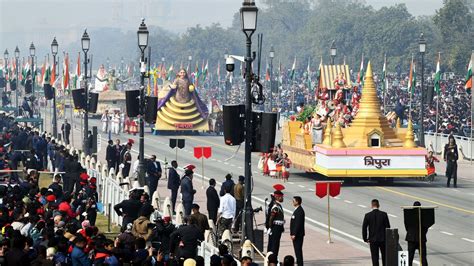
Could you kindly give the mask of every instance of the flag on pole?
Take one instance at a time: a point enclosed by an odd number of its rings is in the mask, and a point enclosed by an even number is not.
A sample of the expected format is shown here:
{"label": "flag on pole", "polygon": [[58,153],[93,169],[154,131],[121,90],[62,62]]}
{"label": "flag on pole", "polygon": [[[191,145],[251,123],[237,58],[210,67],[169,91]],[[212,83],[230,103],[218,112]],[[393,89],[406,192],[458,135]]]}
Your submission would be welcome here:
{"label": "flag on pole", "polygon": [[413,56],[412,55],[412,60],[410,66],[409,78],[408,83],[408,88],[410,91],[412,96],[414,94],[416,85],[416,65],[414,62]]}
{"label": "flag on pole", "polygon": [[220,79],[220,60],[218,60],[217,71],[216,69],[217,80],[219,83]]}
{"label": "flag on pole", "polygon": [[[40,79],[36,82],[39,83],[43,84],[44,82],[44,77],[46,70],[47,66],[46,62],[46,58],[45,56],[45,60],[41,68],[41,76],[37,78]],[[36,70],[33,70],[33,74],[35,71]],[[49,66],[49,61],[48,64]]]}
{"label": "flag on pole", "polygon": [[279,83],[282,83],[283,82],[282,71],[282,67],[281,60],[279,60],[278,76]]}
{"label": "flag on pole", "polygon": [[41,71],[44,73],[43,77],[42,86],[44,86],[44,84],[52,84],[50,83],[51,77],[51,67],[48,60],[46,64],[43,67],[44,70]]}
{"label": "flag on pole", "polygon": [[307,74],[308,89],[310,90],[312,86],[311,85],[311,77],[310,62],[310,58],[308,58]]}
{"label": "flag on pole", "polygon": [[78,88],[80,87],[79,80],[81,73],[80,53],[79,51],[78,55],[76,69],[75,74],[73,80],[73,87],[77,89]]}
{"label": "flag on pole", "polygon": [[203,70],[202,73],[202,81],[205,81],[207,77],[208,71],[208,60],[207,60]]}
{"label": "flag on pole", "polygon": [[53,85],[53,88],[56,80],[56,62],[54,62],[55,60],[53,59],[53,64],[51,72],[51,76],[50,83],[52,87]]}
{"label": "flag on pole", "polygon": [[266,68],[265,81],[270,81],[270,71],[269,66],[267,63]]}
{"label": "flag on pole", "polygon": [[70,80],[69,65],[69,56],[67,52],[64,59],[63,72],[63,89],[66,93],[66,90],[69,94],[70,93],[69,80]]}
{"label": "flag on pole", "polygon": [[296,63],[296,56],[295,56],[291,71],[290,75],[290,79],[293,80],[295,75]]}
{"label": "flag on pole", "polygon": [[364,75],[365,77],[364,68],[364,55],[362,54],[361,64],[360,66],[360,70],[357,77],[357,82],[361,85],[365,84],[364,83]]}
{"label": "flag on pole", "polygon": [[441,94],[440,93],[440,82],[441,78],[440,65],[440,52],[439,54],[436,67],[436,71],[434,81],[434,88],[437,95]]}
{"label": "flag on pole", "polygon": [[385,92],[387,88],[386,70],[386,54],[384,54],[384,62],[383,67],[381,80],[382,84],[382,91]]}
{"label": "flag on pole", "polygon": [[472,89],[472,85],[473,63],[474,53],[472,53],[471,58],[469,63],[468,68],[466,75],[465,82],[465,90]]}

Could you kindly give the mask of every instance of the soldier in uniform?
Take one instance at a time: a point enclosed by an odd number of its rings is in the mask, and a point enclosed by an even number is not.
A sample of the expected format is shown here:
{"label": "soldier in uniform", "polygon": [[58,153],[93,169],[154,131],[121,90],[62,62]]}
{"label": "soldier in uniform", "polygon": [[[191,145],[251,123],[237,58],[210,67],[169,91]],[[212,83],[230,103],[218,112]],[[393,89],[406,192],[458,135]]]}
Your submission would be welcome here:
{"label": "soldier in uniform", "polygon": [[267,233],[269,235],[268,246],[268,252],[273,252],[277,257],[278,255],[280,246],[280,242],[281,236],[284,231],[284,224],[285,222],[283,209],[280,202],[283,202],[283,194],[281,190],[277,190],[273,193],[275,200],[274,204],[271,208],[269,220],[269,229]]}

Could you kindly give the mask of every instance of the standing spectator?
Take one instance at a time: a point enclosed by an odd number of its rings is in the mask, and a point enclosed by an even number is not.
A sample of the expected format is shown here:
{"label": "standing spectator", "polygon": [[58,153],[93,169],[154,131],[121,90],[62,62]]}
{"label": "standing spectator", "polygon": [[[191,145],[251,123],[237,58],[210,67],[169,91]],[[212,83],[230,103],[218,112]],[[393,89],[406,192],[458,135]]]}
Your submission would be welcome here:
{"label": "standing spectator", "polygon": [[216,224],[217,218],[217,214],[220,203],[220,199],[217,192],[215,188],[216,183],[215,179],[211,178],[209,181],[209,186],[206,191],[207,203],[207,207],[209,219],[211,219],[212,220],[214,224]]}
{"label": "standing spectator", "polygon": [[69,138],[71,129],[71,125],[68,122],[66,118],[64,121],[64,122],[61,127],[62,134],[64,138],[65,143],[68,145],[70,144],[70,140]]}
{"label": "standing spectator", "polygon": [[232,181],[232,176],[229,172],[229,174],[227,174],[225,178],[226,180],[222,183],[219,195],[221,196],[221,197],[225,195],[226,187],[229,187],[231,195],[234,196],[234,186],[235,184],[233,180]]}
{"label": "standing spectator", "polygon": [[448,144],[445,145],[444,150],[444,159],[447,163],[446,173],[447,181],[447,187],[450,187],[450,182],[452,178],[453,180],[455,189],[457,186],[457,161],[459,157],[458,152],[458,148],[455,139],[451,134],[448,139]]}
{"label": "standing spectator", "polygon": [[[379,202],[377,199],[373,199],[371,203],[372,207],[372,212],[366,213],[363,221],[362,230],[363,240],[370,245],[370,248],[372,260],[372,264],[375,266],[379,266],[379,249],[382,256],[382,265],[385,265],[385,229],[390,227],[390,223],[388,218],[387,213],[379,210]],[[367,228],[368,230],[368,236],[367,233]]]}
{"label": "standing spectator", "polygon": [[181,188],[182,200],[185,214],[184,212],[185,217],[187,217],[191,214],[192,204],[194,200],[194,195],[196,191],[193,187],[192,179],[193,177],[193,169],[195,169],[195,165],[189,165],[185,167],[185,174],[181,180]]}
{"label": "standing spectator", "polygon": [[[414,257],[414,255],[417,248],[420,253],[419,247],[420,249],[420,242],[419,221],[420,220],[416,219],[416,223],[408,226],[406,223],[405,226],[407,232],[405,240],[408,242],[409,266],[412,266]],[[427,239],[426,237],[429,227],[425,227],[422,222],[421,233],[421,249],[422,249],[421,253],[422,265],[428,265],[427,258],[426,245]],[[421,206],[421,202],[415,201],[413,206]]]}
{"label": "standing spectator", "polygon": [[175,213],[175,208],[177,197],[178,191],[180,184],[180,180],[179,173],[178,175],[176,168],[177,170],[178,165],[177,161],[173,160],[171,163],[171,168],[169,169],[168,176],[168,181],[167,188],[172,191],[171,192],[171,201],[173,216],[176,212]]}
{"label": "standing spectator", "polygon": [[107,167],[110,172],[111,167],[112,168],[115,168],[118,160],[116,150],[114,147],[113,142],[114,141],[110,140],[109,139],[108,144],[106,151],[106,155]]}
{"label": "standing spectator", "polygon": [[181,226],[175,231],[170,235],[170,258],[173,259],[176,253],[176,258],[180,259],[195,258],[197,254],[197,248],[199,240],[204,240],[204,236],[196,225],[194,219],[188,219],[187,225]]}
{"label": "standing spectator", "polygon": [[102,126],[102,132],[107,133],[109,132],[109,125],[110,117],[108,111],[109,110],[105,110],[105,112],[102,116],[101,118]]}
{"label": "standing spectator", "polygon": [[189,218],[190,219],[194,219],[195,223],[197,226],[201,231],[204,235],[205,230],[208,230],[209,228],[209,224],[207,216],[199,212],[200,207],[199,205],[194,203],[192,206],[192,213]]}
{"label": "standing spectator", "polygon": [[156,155],[152,155],[150,159],[147,163],[146,173],[148,178],[147,178],[149,190],[150,190],[150,196],[154,196],[153,195],[156,190],[158,186],[159,179],[161,178],[162,172],[161,166],[159,162],[156,161]]}
{"label": "standing spectator", "polygon": [[303,199],[299,196],[293,196],[293,205],[295,209],[291,217],[290,224],[290,235],[292,242],[293,240],[293,245],[298,266],[302,266],[304,261],[303,258],[303,252],[302,247],[305,234],[305,212],[301,205]]}
{"label": "standing spectator", "polygon": [[239,216],[240,212],[243,210],[244,204],[244,183],[245,177],[243,176],[239,176],[239,178],[238,182],[234,187],[234,195],[236,202],[236,210],[235,217],[239,217],[235,222],[235,230],[238,231],[240,230],[241,219],[239,219],[243,216]]}
{"label": "standing spectator", "polygon": [[127,227],[127,224],[132,223],[133,223],[134,220],[138,218],[140,209],[141,209],[142,205],[140,201],[140,196],[137,192],[133,191],[130,194],[130,198],[127,200],[125,200],[120,203],[115,205],[114,209],[119,216],[123,216],[122,229],[123,232]]}
{"label": "standing spectator", "polygon": [[146,241],[149,239],[152,234],[152,228],[149,226],[151,223],[149,219],[153,211],[153,206],[152,208],[149,204],[143,206],[140,211],[140,215],[133,223],[132,230],[132,234],[137,238],[142,238]]}
{"label": "standing spectator", "polygon": [[275,201],[272,207],[270,213],[269,222],[270,230],[269,228],[268,252],[272,252],[278,257],[281,239],[281,236],[284,230],[284,224],[285,222],[284,217],[284,213],[281,204],[283,202],[283,198],[284,194],[280,190],[276,190],[273,194]]}
{"label": "standing spectator", "polygon": [[225,194],[220,199],[220,203],[218,211],[217,233],[219,239],[221,238],[223,233],[226,229],[231,230],[233,220],[235,216],[236,208],[236,201],[234,197],[230,194],[231,190],[231,186],[225,186]]}

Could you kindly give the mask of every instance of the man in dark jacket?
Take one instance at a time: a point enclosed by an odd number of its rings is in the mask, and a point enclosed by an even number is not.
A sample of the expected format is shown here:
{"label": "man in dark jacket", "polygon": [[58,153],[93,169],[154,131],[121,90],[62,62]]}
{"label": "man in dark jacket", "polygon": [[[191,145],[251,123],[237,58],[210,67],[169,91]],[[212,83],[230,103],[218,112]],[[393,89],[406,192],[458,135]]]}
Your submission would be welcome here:
{"label": "man in dark jacket", "polygon": [[204,236],[200,229],[193,223],[196,222],[192,219],[188,219],[188,223],[184,226],[180,226],[177,230],[170,235],[170,257],[173,257],[173,254],[176,254],[176,257],[185,259],[190,258],[195,258],[197,254],[197,247],[199,243],[198,240],[204,240]]}
{"label": "man in dark jacket", "polygon": [[178,166],[177,161],[173,160],[171,163],[171,167],[172,166],[169,170],[168,177],[168,183],[167,188],[171,190],[171,199],[172,211],[174,215],[175,213],[175,208],[178,191],[180,184],[180,179],[179,175],[176,170]]}
{"label": "man in dark jacket", "polygon": [[[382,255],[382,265],[385,265],[385,229],[390,227],[389,219],[388,218],[387,213],[379,210],[379,202],[377,199],[373,199],[371,203],[373,211],[365,214],[363,222],[362,229],[363,240],[370,245],[370,248],[372,260],[372,264],[375,266],[379,266],[379,248]],[[368,230],[368,236],[367,233],[367,228]]]}
{"label": "man in dark jacket", "polygon": [[[409,266],[412,266],[415,252],[417,248],[420,253],[420,243],[419,222],[417,218],[415,223],[411,225],[404,224],[407,231],[406,237],[405,239],[408,243]],[[422,265],[428,265],[426,251],[426,245],[427,239],[426,237],[429,227],[423,226],[422,222],[421,233],[421,255]],[[415,201],[413,206],[421,206],[421,202]]]}
{"label": "man in dark jacket", "polygon": [[62,123],[61,129],[63,136],[64,140],[67,146],[70,143],[69,138],[71,129],[71,125],[68,122],[66,118],[63,124]]}
{"label": "man in dark jacket", "polygon": [[113,142],[114,141],[110,140],[109,139],[108,144],[106,151],[106,158],[108,170],[110,171],[111,168],[116,168],[118,159],[117,154],[116,148],[114,147]]}
{"label": "man in dark jacket", "polygon": [[185,167],[185,174],[181,180],[181,187],[182,201],[184,209],[184,216],[187,217],[191,214],[192,204],[194,200],[194,195],[196,191],[193,187],[193,185],[192,180],[195,167],[194,165],[189,165]]}
{"label": "man in dark jacket", "polygon": [[134,191],[133,190],[130,194],[130,199],[122,201],[121,203],[114,205],[114,209],[119,216],[123,216],[123,220],[121,230],[123,231],[127,228],[127,224],[129,223],[133,223],[133,221],[139,217],[139,213],[143,204],[140,201],[140,195]]}
{"label": "man in dark jacket", "polygon": [[192,213],[189,218],[189,219],[193,219],[198,228],[200,229],[203,234],[204,234],[205,230],[208,230],[209,228],[209,224],[207,216],[199,212],[200,206],[197,204],[193,204],[192,207]]}
{"label": "man in dark jacket", "polygon": [[160,164],[156,159],[156,155],[152,155],[150,159],[150,160],[147,161],[146,173],[148,178],[147,179],[151,198],[152,197],[158,186],[158,182],[161,177],[162,173],[161,165]]}
{"label": "man in dark jacket", "polygon": [[295,196],[293,199],[293,205],[295,209],[291,217],[290,226],[290,236],[293,242],[293,245],[298,266],[303,265],[303,253],[302,249],[305,232],[305,214],[304,210],[301,205],[303,199],[299,196]]}
{"label": "man in dark jacket", "polygon": [[226,187],[230,187],[230,193],[233,197],[234,195],[234,186],[235,184],[233,180],[232,181],[232,176],[231,174],[227,174],[225,178],[227,179],[222,183],[219,195],[222,197],[223,196],[226,194],[225,189]]}
{"label": "man in dark jacket", "polygon": [[211,219],[212,220],[214,224],[216,224],[217,218],[217,214],[220,203],[220,199],[217,192],[215,188],[216,183],[215,179],[211,178],[209,181],[209,186],[206,191],[207,203],[207,207],[209,219]]}

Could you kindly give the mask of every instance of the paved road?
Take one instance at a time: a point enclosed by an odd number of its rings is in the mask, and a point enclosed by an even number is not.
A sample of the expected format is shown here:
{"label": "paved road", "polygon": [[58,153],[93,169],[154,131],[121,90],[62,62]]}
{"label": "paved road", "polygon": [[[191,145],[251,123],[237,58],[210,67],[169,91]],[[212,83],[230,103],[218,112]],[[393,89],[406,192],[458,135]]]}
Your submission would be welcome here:
{"label": "paved road", "polygon": [[[368,249],[361,239],[361,226],[364,213],[370,211],[370,201],[374,198],[380,199],[381,209],[388,212],[392,228],[398,228],[402,247],[406,250],[405,233],[403,222],[403,214],[400,206],[407,205],[412,205],[413,201],[418,200],[424,205],[436,205],[436,223],[430,230],[428,234],[428,259],[432,265],[474,265],[474,259],[474,192],[474,178],[472,174],[472,167],[465,165],[461,171],[457,189],[445,187],[445,177],[440,177],[433,183],[405,179],[397,180],[394,186],[382,187],[372,183],[364,183],[354,186],[344,186],[339,196],[331,200],[331,224],[334,235],[344,238],[351,242],[354,247]],[[200,166],[201,162],[193,157],[193,146],[210,146],[214,149],[212,159],[205,160],[205,170],[204,175],[222,181],[226,173],[231,172],[235,176],[243,173],[244,152],[242,148],[225,146],[222,137],[214,136],[183,136],[186,140],[186,147],[178,152],[178,161],[182,164],[192,163],[199,166],[197,172],[201,174]],[[302,195],[307,217],[307,224],[326,230],[327,222],[327,200],[317,198],[314,194],[314,186],[315,176],[295,171],[290,176],[290,182],[286,183],[286,201],[283,206],[287,209],[292,210],[290,198],[295,195]],[[272,187],[277,181],[261,175],[256,168],[258,159],[256,153],[252,157],[253,164],[254,184],[253,196],[255,206],[263,205],[263,201],[272,191]],[[153,136],[147,133],[145,154],[155,154],[162,160],[166,157],[168,161],[174,159],[176,152],[168,147],[169,138],[176,138],[172,136]],[[195,186],[199,188],[202,180],[195,178]],[[98,125],[98,120],[91,120],[90,125]],[[128,139],[131,135],[122,135],[122,141]],[[139,137],[133,137],[137,144]],[[306,240],[305,245],[310,245],[310,241]],[[78,133],[76,139],[81,138]]]}

